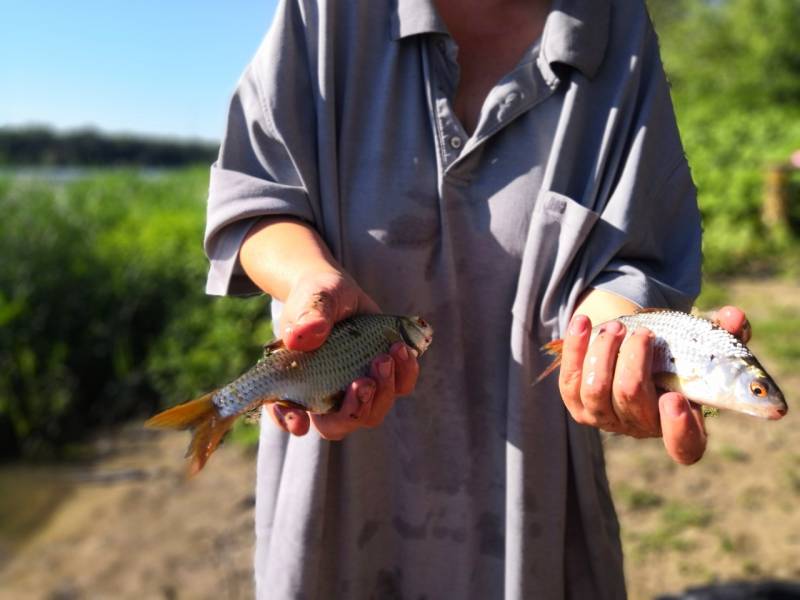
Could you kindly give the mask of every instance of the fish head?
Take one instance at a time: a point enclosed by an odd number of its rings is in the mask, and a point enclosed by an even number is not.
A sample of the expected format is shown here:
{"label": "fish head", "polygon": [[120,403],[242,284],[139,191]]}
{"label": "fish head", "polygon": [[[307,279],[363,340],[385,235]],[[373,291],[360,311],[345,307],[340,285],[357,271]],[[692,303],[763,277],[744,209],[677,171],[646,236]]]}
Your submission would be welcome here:
{"label": "fish head", "polygon": [[774,381],[754,358],[749,360],[745,359],[745,364],[736,380],[735,393],[738,400],[744,404],[749,404],[753,409],[755,415],[774,420],[782,418],[786,413],[788,409],[784,396]]}
{"label": "fish head", "polygon": [[399,317],[399,324],[400,332],[406,344],[416,350],[419,355],[423,354],[431,344],[433,335],[433,328],[425,320],[418,316],[410,317]]}
{"label": "fish head", "polygon": [[712,406],[731,409],[739,412],[772,420],[780,419],[785,415],[788,409],[784,396],[778,386],[753,356],[718,360],[706,375],[705,380],[706,384],[711,384],[713,399],[708,404]]}

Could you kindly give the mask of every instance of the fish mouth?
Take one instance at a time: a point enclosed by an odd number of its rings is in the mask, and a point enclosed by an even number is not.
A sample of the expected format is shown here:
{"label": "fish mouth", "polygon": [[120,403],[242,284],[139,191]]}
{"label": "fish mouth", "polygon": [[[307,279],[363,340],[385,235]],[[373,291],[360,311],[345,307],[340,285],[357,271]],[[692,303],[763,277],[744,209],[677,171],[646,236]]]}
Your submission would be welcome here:
{"label": "fish mouth", "polygon": [[778,420],[782,418],[786,415],[788,411],[788,407],[785,405],[781,406],[777,406],[773,407],[767,412],[766,417],[769,420]]}

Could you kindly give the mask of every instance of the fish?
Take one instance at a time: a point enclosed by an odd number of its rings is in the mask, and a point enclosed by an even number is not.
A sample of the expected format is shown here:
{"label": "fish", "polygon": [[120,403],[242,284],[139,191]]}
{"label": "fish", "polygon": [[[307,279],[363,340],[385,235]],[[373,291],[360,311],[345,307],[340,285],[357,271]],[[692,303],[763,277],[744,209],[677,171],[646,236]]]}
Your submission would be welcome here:
{"label": "fish", "polygon": [[[652,368],[653,378],[657,387],[663,390],[681,393],[693,402],[717,409],[725,409],[775,421],[786,415],[788,407],[783,393],[748,347],[732,334],[710,320],[679,311],[663,309],[643,309],[633,314],[620,316],[611,321],[618,321],[626,327],[626,340],[639,327],[645,327],[654,333]],[[563,340],[557,338],[541,348],[553,357],[553,361],[534,383],[538,383],[560,366]],[[595,339],[607,322],[592,328],[590,343]]]}
{"label": "fish", "polygon": [[326,341],[317,350],[305,352],[287,349],[280,338],[264,346],[264,356],[252,367],[229,384],[193,400],[173,407],[155,415],[145,422],[146,428],[191,429],[192,437],[186,455],[190,458],[189,475],[194,475],[201,470],[239,416],[256,413],[264,403],[274,403],[319,414],[338,411],[350,382],[368,375],[372,361],[379,354],[388,352],[393,343],[403,341],[420,357],[432,343],[433,328],[419,316],[357,315],[336,323]]}

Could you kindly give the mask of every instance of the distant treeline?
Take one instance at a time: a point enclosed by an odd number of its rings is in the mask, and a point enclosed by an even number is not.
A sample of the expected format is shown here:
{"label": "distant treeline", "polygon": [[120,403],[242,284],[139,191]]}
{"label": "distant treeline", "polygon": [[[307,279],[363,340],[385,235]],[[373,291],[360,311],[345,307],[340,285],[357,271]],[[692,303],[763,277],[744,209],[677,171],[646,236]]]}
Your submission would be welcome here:
{"label": "distant treeline", "polygon": [[200,163],[210,164],[217,156],[218,146],[212,143],[197,141],[183,141],[131,135],[109,135],[93,129],[81,129],[64,132],[58,132],[46,127],[37,126],[18,128],[0,127],[0,166],[128,166],[177,167]]}

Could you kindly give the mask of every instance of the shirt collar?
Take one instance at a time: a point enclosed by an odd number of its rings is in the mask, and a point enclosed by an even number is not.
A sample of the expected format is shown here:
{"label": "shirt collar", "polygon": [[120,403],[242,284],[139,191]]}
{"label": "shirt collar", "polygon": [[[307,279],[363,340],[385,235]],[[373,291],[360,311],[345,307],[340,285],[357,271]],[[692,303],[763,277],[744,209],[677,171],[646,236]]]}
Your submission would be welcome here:
{"label": "shirt collar", "polygon": [[569,65],[579,70],[589,78],[595,75],[603,61],[608,42],[611,9],[609,0],[554,0],[552,9],[547,19],[542,38],[542,57],[548,64],[561,63]]}
{"label": "shirt collar", "polygon": [[[543,59],[549,64],[562,63],[576,68],[589,77],[594,76],[602,63],[607,45],[610,25],[610,0],[553,0],[553,5],[547,19],[542,37],[541,51]],[[447,28],[439,16],[431,0],[396,0],[395,10],[392,16],[392,38],[396,40],[420,34],[431,33],[448,34]]]}
{"label": "shirt collar", "polygon": [[392,36],[394,40],[425,33],[435,33],[448,34],[448,30],[440,17],[431,0],[396,0],[395,9],[392,16]]}

